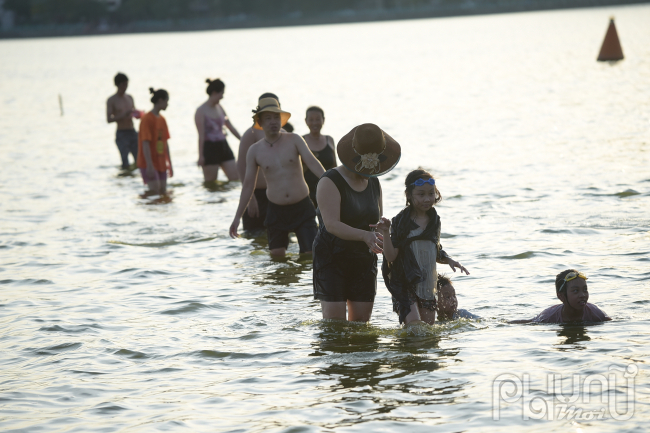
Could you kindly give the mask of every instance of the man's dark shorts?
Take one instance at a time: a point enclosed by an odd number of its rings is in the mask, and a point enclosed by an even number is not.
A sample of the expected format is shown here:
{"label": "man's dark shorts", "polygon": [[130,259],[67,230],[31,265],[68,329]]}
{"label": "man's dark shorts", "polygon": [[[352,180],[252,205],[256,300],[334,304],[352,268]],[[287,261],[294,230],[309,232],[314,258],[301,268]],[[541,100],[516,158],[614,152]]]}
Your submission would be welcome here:
{"label": "man's dark shorts", "polygon": [[116,144],[120,153],[122,164],[122,168],[125,169],[129,168],[128,154],[131,153],[134,158],[134,162],[137,162],[138,150],[138,133],[133,129],[116,130]]}
{"label": "man's dark shorts", "polygon": [[269,249],[287,248],[289,244],[289,232],[295,232],[300,248],[300,253],[312,252],[312,245],[318,229],[315,220],[316,212],[312,202],[308,195],[304,199],[296,203],[288,205],[278,205],[269,201],[265,223],[267,228]]}
{"label": "man's dark shorts", "polygon": [[267,213],[268,204],[269,202],[266,193],[266,188],[254,189],[254,194],[258,205],[259,213],[257,217],[250,217],[247,208],[243,215],[242,218],[243,229],[246,231],[255,231],[265,229],[265,221]]}

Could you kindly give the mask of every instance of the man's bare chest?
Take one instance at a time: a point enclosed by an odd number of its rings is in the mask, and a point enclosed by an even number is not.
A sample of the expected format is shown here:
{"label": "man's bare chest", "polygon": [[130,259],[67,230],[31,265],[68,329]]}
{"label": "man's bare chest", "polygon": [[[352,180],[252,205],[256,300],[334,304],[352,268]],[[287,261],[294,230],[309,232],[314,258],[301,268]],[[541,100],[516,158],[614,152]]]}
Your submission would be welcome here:
{"label": "man's bare chest", "polygon": [[301,159],[299,154],[295,148],[291,149],[291,148],[278,149],[266,148],[257,153],[257,162],[265,174],[266,175],[276,175],[283,172],[295,170],[300,170],[301,164]]}

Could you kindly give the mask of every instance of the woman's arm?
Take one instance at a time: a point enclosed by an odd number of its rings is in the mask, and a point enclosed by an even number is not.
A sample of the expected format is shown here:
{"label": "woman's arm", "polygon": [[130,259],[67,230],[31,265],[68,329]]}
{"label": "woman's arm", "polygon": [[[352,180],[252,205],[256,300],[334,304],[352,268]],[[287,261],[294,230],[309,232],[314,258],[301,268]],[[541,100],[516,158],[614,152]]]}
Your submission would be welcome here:
{"label": "woman's arm", "polygon": [[341,239],[355,241],[361,241],[366,243],[371,251],[377,254],[382,253],[381,242],[382,238],[380,233],[366,231],[354,228],[340,221],[340,209],[341,199],[339,191],[333,181],[326,177],[322,177],[318,184],[316,196],[323,221],[328,232]]}
{"label": "woman's arm", "polygon": [[205,131],[205,126],[204,122],[205,122],[204,116],[200,107],[195,114],[195,123],[197,128],[198,134],[198,143],[199,157],[197,165],[201,166],[205,165],[204,151]]}
{"label": "woman's arm", "polygon": [[[228,118],[227,115],[224,123],[226,126],[231,132],[238,140],[241,140],[241,136],[240,135],[236,129],[232,124]],[[225,116],[225,112],[224,110],[224,114]]]}

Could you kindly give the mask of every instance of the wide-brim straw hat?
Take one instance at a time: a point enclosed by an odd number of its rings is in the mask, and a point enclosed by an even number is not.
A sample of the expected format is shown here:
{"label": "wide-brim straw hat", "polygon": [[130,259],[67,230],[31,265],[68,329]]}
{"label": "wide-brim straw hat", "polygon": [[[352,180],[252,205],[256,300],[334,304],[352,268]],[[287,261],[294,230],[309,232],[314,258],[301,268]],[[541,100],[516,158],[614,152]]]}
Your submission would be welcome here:
{"label": "wide-brim straw hat", "polygon": [[339,159],[344,166],[355,173],[368,177],[375,176],[380,176],[387,173],[396,166],[400,159],[401,155],[401,146],[389,135],[382,130],[375,124],[367,123],[358,126],[354,128],[347,134],[341,138],[337,146],[337,152]]}
{"label": "wide-brim straw hat", "polygon": [[258,101],[258,106],[253,112],[255,113],[253,117],[255,123],[254,125],[254,129],[263,130],[258,121],[258,117],[261,113],[265,112],[269,112],[280,113],[281,117],[281,125],[284,126],[287,122],[291,116],[291,113],[284,111],[280,108],[280,104],[278,100],[270,97],[266,98],[263,98]]}

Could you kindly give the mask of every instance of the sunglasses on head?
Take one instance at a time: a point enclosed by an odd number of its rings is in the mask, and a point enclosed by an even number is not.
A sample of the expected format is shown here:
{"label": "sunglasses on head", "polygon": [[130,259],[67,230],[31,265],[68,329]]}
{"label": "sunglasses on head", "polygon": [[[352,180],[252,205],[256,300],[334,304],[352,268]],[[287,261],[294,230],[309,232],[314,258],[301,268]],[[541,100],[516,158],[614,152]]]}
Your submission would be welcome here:
{"label": "sunglasses on head", "polygon": [[570,272],[565,276],[563,284],[560,287],[557,291],[559,293],[562,291],[565,286],[567,282],[571,281],[579,277],[584,279],[584,281],[588,279],[586,275],[580,272]]}
{"label": "sunglasses on head", "polygon": [[429,184],[433,186],[435,186],[435,180],[432,178],[430,178],[426,180],[422,179],[418,179],[410,185],[418,186],[422,186],[425,184]]}

